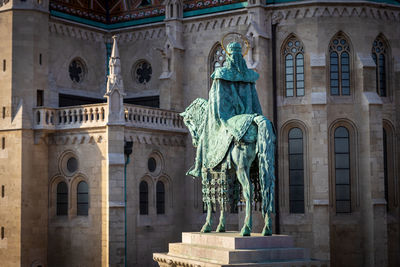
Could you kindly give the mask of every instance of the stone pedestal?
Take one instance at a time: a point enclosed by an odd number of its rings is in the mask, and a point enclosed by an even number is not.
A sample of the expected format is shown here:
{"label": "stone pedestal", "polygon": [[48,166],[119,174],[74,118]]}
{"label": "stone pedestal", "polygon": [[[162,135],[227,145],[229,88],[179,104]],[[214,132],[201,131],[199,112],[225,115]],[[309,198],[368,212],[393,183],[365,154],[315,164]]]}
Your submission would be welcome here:
{"label": "stone pedestal", "polygon": [[278,267],[328,267],[330,262],[315,260],[310,258],[308,249],[294,247],[293,237],[284,235],[262,236],[256,233],[249,237],[241,237],[238,232],[216,233],[195,233],[182,233],[182,243],[169,243],[169,253],[154,253],[153,258],[161,266],[209,267],[237,266]]}

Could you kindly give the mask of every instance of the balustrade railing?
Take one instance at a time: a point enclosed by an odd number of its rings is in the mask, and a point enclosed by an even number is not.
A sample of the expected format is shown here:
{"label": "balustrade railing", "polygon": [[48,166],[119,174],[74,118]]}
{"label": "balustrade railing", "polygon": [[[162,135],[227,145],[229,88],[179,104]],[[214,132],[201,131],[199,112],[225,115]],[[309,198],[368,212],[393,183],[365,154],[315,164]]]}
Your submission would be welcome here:
{"label": "balustrade railing", "polygon": [[125,116],[126,126],[162,130],[170,130],[175,131],[186,132],[186,128],[184,125],[182,117],[180,116],[178,112],[140,106],[125,104]]}
{"label": "balustrade railing", "polygon": [[[81,128],[105,126],[108,121],[108,109],[107,104],[102,103],[100,104],[96,104],[58,108],[52,108],[42,107],[34,108],[34,118],[33,129],[45,129],[49,130],[66,129]],[[125,117],[125,125],[128,127],[145,128],[149,129],[186,132],[186,129],[181,118],[177,112],[140,106],[126,104],[124,105]]]}
{"label": "balustrade railing", "polygon": [[106,124],[107,104],[94,104],[92,105],[86,105],[69,107],[57,108],[49,108],[43,107],[34,109],[34,129],[62,129],[79,128],[90,127],[103,126]]}

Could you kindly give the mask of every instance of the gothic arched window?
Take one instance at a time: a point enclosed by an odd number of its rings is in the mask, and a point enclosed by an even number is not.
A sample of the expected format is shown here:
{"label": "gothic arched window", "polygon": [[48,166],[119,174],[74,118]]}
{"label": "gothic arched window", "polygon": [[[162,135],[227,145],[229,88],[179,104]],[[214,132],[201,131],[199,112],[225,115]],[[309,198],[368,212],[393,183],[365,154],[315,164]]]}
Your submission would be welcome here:
{"label": "gothic arched window", "polygon": [[350,160],[350,138],[348,129],[344,126],[340,126],[335,129],[334,134],[334,153],[335,161],[334,159],[335,177],[335,193],[336,209],[336,213],[351,213],[351,183]]}
{"label": "gothic arched window", "polygon": [[290,37],[285,45],[283,52],[285,71],[285,89],[287,97],[298,96],[304,96],[305,92],[304,79],[304,51],[302,42],[295,37]]}
{"label": "gothic arched window", "polygon": [[57,205],[56,208],[56,212],[57,216],[68,215],[68,188],[66,183],[64,182],[59,182],[57,186],[57,197],[56,201]]}
{"label": "gothic arched window", "polygon": [[350,46],[348,41],[343,34],[339,33],[331,40],[329,47],[330,71],[330,94],[334,96],[337,95],[350,95]]}
{"label": "gothic arched window", "polygon": [[290,213],[304,213],[304,162],[303,139],[303,131],[299,128],[291,128],[288,134],[288,138],[289,172],[289,193]]}
{"label": "gothic arched window", "polygon": [[224,66],[226,58],[226,53],[225,51],[219,43],[213,50],[212,52],[210,66],[211,74],[210,72],[210,76],[215,70],[217,68]]}
{"label": "gothic arched window", "polygon": [[88,185],[86,182],[82,181],[78,183],[77,190],[77,215],[80,216],[86,216],[88,215],[89,203],[89,190]]}
{"label": "gothic arched window", "polygon": [[157,214],[165,214],[165,187],[163,182],[162,181],[158,181],[156,185],[156,206]]}
{"label": "gothic arched window", "polygon": [[372,52],[372,57],[376,65],[376,88],[378,95],[383,96],[383,97],[387,96],[387,85],[386,78],[387,72],[386,68],[387,64],[387,47],[386,43],[382,37],[378,36],[374,41],[373,43]]}
{"label": "gothic arched window", "polygon": [[139,187],[139,194],[140,214],[143,215],[147,215],[148,213],[148,185],[146,181],[141,181]]}

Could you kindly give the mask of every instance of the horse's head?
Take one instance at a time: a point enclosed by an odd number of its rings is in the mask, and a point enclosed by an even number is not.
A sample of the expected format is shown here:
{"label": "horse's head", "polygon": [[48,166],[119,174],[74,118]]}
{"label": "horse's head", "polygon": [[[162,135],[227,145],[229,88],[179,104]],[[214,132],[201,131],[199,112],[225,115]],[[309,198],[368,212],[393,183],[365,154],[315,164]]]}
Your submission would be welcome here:
{"label": "horse's head", "polygon": [[192,102],[186,109],[184,112],[180,113],[186,126],[187,126],[192,136],[192,141],[194,146],[197,147],[199,139],[203,130],[203,125],[208,107],[208,101],[204,99],[200,98],[198,98]]}

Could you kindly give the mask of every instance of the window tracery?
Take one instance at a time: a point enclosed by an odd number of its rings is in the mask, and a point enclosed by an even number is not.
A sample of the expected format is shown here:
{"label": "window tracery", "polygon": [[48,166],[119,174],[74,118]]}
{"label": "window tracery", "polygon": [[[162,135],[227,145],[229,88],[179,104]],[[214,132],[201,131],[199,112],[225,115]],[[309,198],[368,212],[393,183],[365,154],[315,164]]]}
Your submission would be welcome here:
{"label": "window tracery", "polygon": [[387,96],[387,81],[386,77],[387,73],[387,61],[386,63],[387,57],[387,47],[386,43],[382,37],[378,36],[374,41],[373,43],[372,50],[372,57],[376,65],[376,88],[378,95],[382,96],[383,97]]}
{"label": "window tracery", "polygon": [[211,65],[211,73],[213,73],[217,68],[225,66],[226,54],[225,50],[224,50],[220,44],[216,46],[213,53]]}
{"label": "window tracery", "polygon": [[350,160],[350,137],[349,132],[347,128],[343,126],[340,126],[335,129],[334,134],[334,151],[335,187],[335,191],[336,213],[351,213],[351,183]]}
{"label": "window tracery", "polygon": [[141,216],[142,215],[147,215],[148,213],[148,204],[149,206],[148,197],[148,183],[145,181],[141,181],[139,187],[139,203],[140,207],[139,207]]}
{"label": "window tracery", "polygon": [[56,215],[59,216],[68,215],[68,187],[66,183],[64,182],[60,182],[57,186],[56,208]]}
{"label": "window tracery", "polygon": [[304,49],[302,43],[297,37],[293,36],[286,42],[283,52],[285,71],[285,87],[286,97],[299,96],[304,96],[305,92],[304,79]]}
{"label": "window tracery", "polygon": [[89,190],[88,185],[86,182],[82,181],[78,183],[77,190],[77,215],[80,216],[86,216],[88,215],[89,203]]}
{"label": "window tracery", "polygon": [[81,83],[83,80],[86,73],[85,65],[84,65],[83,61],[77,58],[74,58],[69,65],[69,76],[72,81],[77,83]]}
{"label": "window tracery", "polygon": [[288,136],[288,140],[289,170],[289,193],[290,213],[304,213],[304,160],[303,137],[303,131],[299,128],[296,127],[289,130]]}
{"label": "window tracery", "polygon": [[337,95],[350,95],[350,46],[348,41],[343,34],[339,33],[331,40],[329,47],[330,69],[330,94],[334,96]]}
{"label": "window tracery", "polygon": [[165,214],[165,186],[163,182],[162,181],[158,181],[156,185],[156,206],[157,214]]}

